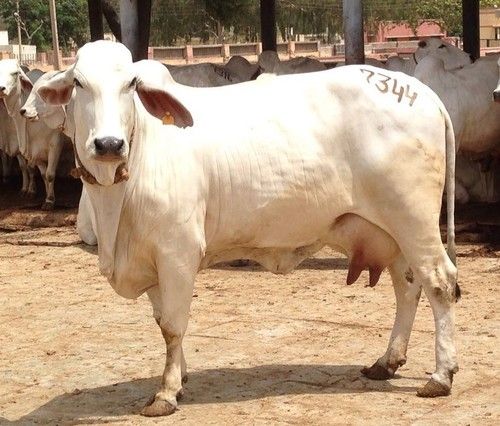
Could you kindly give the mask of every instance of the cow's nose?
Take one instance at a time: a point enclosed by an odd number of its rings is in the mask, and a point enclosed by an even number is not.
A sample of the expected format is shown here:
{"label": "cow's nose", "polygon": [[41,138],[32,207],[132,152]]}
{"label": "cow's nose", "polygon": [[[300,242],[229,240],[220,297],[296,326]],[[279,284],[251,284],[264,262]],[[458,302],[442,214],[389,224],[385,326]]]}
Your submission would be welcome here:
{"label": "cow's nose", "polygon": [[25,115],[26,111],[26,110],[27,109],[24,108],[20,109],[20,113],[23,117]]}
{"label": "cow's nose", "polygon": [[0,92],[1,92],[5,91],[6,87],[4,86],[0,86]]}
{"label": "cow's nose", "polygon": [[102,138],[96,138],[94,141],[95,148],[98,155],[114,154],[118,154],[122,148],[125,140],[112,137],[104,137]]}
{"label": "cow's nose", "polygon": [[496,102],[500,102],[500,90],[495,90],[493,93],[493,100]]}

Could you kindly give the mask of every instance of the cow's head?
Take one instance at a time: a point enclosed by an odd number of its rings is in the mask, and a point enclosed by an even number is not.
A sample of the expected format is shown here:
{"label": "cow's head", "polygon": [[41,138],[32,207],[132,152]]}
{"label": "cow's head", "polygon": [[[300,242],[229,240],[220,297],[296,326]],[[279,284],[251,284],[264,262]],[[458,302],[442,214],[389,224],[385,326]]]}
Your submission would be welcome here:
{"label": "cow's head", "polygon": [[419,41],[417,49],[414,54],[415,61],[418,63],[426,56],[431,56],[439,58],[443,60],[445,69],[450,70],[460,68],[472,62],[469,54],[458,48],[438,38],[429,38]]}
{"label": "cow's head", "polygon": [[0,60],[0,99],[4,99],[9,114],[12,115],[17,111],[14,110],[15,106],[21,95],[21,90],[30,91],[32,87],[32,83],[18,64],[17,60],[11,59]]}
{"label": "cow's head", "polygon": [[141,67],[133,63],[129,50],[123,44],[106,41],[98,41],[84,45],[78,52],[75,64],[65,71],[55,75],[39,87],[37,91],[43,100],[50,105],[63,105],[69,102],[75,89],[74,98],[75,141],[78,156],[82,164],[96,179],[101,185],[110,185],[114,183],[117,169],[127,162],[131,144],[138,132],[142,131],[138,114],[142,112],[136,105],[137,95],[147,111],[157,118],[167,123],[183,127],[192,125],[192,118],[186,108],[162,87],[148,84],[148,76],[141,75]]}
{"label": "cow's head", "polygon": [[41,119],[51,128],[55,129],[64,125],[66,117],[63,106],[57,105],[49,105],[43,100],[38,92],[38,88],[40,87],[48,81],[58,73],[57,71],[50,71],[41,76],[35,83],[26,101],[20,110],[21,115],[30,121],[37,121]]}

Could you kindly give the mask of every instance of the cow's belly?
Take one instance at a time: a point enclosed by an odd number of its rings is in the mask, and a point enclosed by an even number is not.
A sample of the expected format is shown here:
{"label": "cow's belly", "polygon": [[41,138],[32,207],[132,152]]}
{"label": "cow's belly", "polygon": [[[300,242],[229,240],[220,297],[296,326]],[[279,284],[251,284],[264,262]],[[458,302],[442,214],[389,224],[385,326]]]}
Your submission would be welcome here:
{"label": "cow's belly", "polygon": [[[321,222],[309,227],[305,222],[301,223],[302,227],[295,228],[293,233],[283,233],[273,241],[268,235],[258,235],[254,238],[246,242],[233,241],[233,245],[214,247],[208,247],[200,268],[204,268],[219,262],[243,258],[254,260],[270,271],[276,273],[288,273],[306,258],[312,255],[326,245],[347,256],[349,260],[348,284],[355,282],[361,272],[366,269],[370,271],[370,285],[375,285],[382,271],[394,261],[400,251],[396,242],[389,234],[376,225],[357,214],[347,213],[330,219],[321,226]],[[288,218],[292,221],[296,219],[292,215]],[[272,235],[277,236],[277,231],[272,231]],[[304,235],[310,239],[303,239]],[[285,236],[290,239],[285,240]]]}

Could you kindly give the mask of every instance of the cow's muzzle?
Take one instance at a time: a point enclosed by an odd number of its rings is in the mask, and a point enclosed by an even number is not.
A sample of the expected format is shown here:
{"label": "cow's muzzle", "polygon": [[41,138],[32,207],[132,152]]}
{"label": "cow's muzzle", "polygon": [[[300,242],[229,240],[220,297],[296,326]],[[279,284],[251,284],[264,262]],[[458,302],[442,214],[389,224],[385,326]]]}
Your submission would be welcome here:
{"label": "cow's muzzle", "polygon": [[493,93],[493,98],[494,102],[500,102],[500,90],[495,90]]}
{"label": "cow's muzzle", "polygon": [[26,119],[33,122],[34,121],[38,121],[39,119],[38,114],[34,113],[34,114],[29,112],[24,108],[23,108],[19,110],[20,114],[20,115],[24,117]]}
{"label": "cow's muzzle", "polygon": [[95,151],[97,160],[108,161],[114,161],[122,158],[124,144],[124,140],[113,137],[104,137],[102,138],[95,138],[94,143]]}

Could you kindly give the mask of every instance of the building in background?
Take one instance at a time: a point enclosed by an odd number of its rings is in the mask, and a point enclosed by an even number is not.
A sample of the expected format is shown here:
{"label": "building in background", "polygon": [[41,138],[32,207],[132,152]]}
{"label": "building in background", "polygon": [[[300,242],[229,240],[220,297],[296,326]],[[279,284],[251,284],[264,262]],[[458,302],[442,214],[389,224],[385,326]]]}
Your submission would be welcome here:
{"label": "building in background", "polygon": [[8,35],[8,31],[4,30],[6,31],[0,31],[0,45],[7,45],[9,44]]}
{"label": "building in background", "polygon": [[407,23],[384,22],[380,24],[377,31],[367,32],[365,34],[365,41],[369,43],[412,41],[428,37],[446,37],[446,33],[436,21],[425,20],[420,23],[414,31]]}
{"label": "building in background", "polygon": [[481,8],[480,13],[480,40],[482,48],[487,47],[500,47],[500,8],[492,7],[488,8]]}

